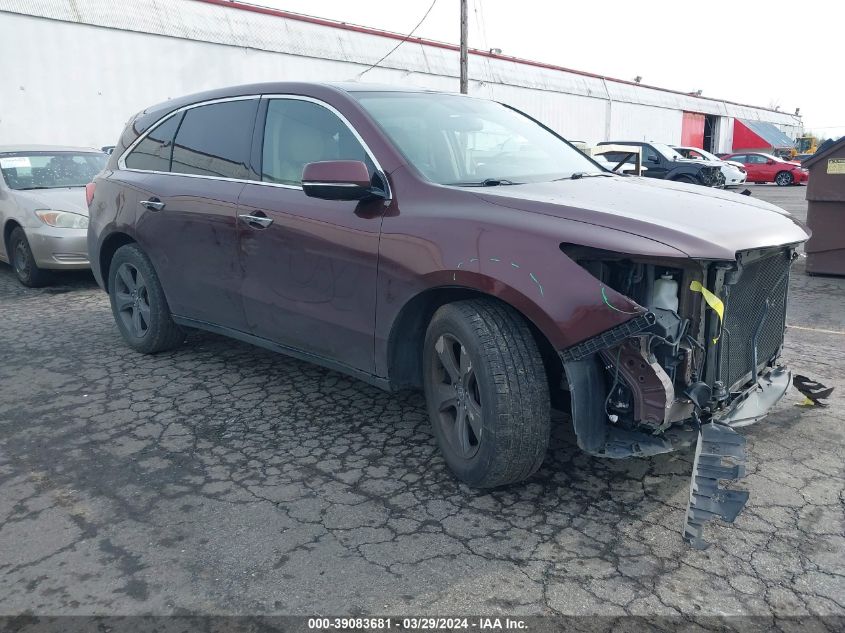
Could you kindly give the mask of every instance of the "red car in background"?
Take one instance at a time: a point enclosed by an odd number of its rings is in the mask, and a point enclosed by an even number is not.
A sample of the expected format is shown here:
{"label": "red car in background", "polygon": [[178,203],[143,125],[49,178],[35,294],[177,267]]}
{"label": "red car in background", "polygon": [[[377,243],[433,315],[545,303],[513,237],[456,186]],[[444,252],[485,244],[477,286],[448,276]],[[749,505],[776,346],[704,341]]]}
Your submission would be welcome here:
{"label": "red car in background", "polygon": [[739,162],[743,164],[747,172],[747,182],[760,183],[773,182],[780,186],[786,186],[794,184],[799,184],[808,180],[808,171],[801,167],[800,163],[793,161],[787,161],[772,155],[760,152],[741,152],[721,156],[722,160]]}

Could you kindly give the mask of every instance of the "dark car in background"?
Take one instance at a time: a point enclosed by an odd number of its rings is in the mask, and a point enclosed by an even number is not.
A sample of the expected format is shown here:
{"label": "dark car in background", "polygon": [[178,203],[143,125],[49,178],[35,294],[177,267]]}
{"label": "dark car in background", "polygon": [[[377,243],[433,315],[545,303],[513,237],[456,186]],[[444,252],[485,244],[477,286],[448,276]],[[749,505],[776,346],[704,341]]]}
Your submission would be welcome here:
{"label": "dark car in background", "polygon": [[[641,159],[645,177],[702,185],[710,187],[725,187],[725,179],[720,162],[688,159],[667,144],[641,141],[607,141],[598,143],[599,146],[606,145],[617,145],[632,146],[641,148]],[[624,160],[626,155],[622,153],[610,152],[603,155],[605,159],[611,162]]]}
{"label": "dark car in background", "polygon": [[[507,105],[467,96],[346,84],[277,83],[236,87],[177,99],[149,108],[131,119],[105,169],[89,187],[90,215],[88,242],[94,275],[110,296],[115,320],[125,341],[139,352],[154,353],[182,344],[186,327],[212,331],[342,371],[385,389],[423,388],[435,437],[452,472],[472,486],[491,487],[523,480],[539,468],[549,444],[551,403],[570,407],[578,444],[590,454],[607,457],[646,456],[694,443],[697,424],[743,425],[760,419],[788,388],[791,373],[778,362],[783,341],[788,275],[796,248],[808,235],[787,213],[767,203],[715,190],[610,174],[549,129]],[[709,309],[711,294],[724,304],[724,310]],[[705,166],[693,162],[684,173],[699,174]]]}
{"label": "dark car in background", "polygon": [[724,160],[742,163],[747,171],[747,181],[760,184],[773,182],[779,186],[787,186],[804,183],[808,180],[809,171],[802,167],[800,162],[786,160],[764,152],[738,152],[725,155]]}

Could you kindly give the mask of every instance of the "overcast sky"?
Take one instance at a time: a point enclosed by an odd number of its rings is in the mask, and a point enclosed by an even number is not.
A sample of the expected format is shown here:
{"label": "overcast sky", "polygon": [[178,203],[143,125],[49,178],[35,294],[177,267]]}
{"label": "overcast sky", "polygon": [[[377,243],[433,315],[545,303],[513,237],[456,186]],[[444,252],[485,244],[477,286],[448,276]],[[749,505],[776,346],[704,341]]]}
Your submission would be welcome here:
{"label": "overcast sky", "polygon": [[[684,91],[703,90],[703,95],[793,112],[799,106],[807,129],[826,136],[845,135],[845,4],[842,0],[768,0],[764,2],[702,2],[655,0],[592,0],[584,3],[559,0],[469,0],[470,46],[479,49],[500,48],[506,54],[629,80],[640,74],[643,83]],[[429,0],[255,0],[252,3],[408,34],[431,4]],[[452,43],[459,42],[459,0],[439,0],[415,35]]]}

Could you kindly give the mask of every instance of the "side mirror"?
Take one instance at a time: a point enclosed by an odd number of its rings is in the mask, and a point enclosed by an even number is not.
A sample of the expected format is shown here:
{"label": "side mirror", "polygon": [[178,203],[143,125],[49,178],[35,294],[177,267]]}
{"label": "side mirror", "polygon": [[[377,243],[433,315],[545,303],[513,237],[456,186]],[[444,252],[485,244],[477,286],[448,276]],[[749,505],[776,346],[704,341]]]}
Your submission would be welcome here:
{"label": "side mirror", "polygon": [[384,192],[372,186],[368,169],[363,162],[351,160],[336,160],[307,163],[303,169],[302,184],[303,191],[307,196],[327,200],[361,200],[377,197],[384,197]]}
{"label": "side mirror", "polygon": [[767,162],[768,165],[771,165],[775,163],[775,161],[771,159],[768,159]]}
{"label": "side mirror", "polygon": [[650,155],[647,159],[647,162],[652,163],[659,163],[659,159],[655,156],[654,155]]}

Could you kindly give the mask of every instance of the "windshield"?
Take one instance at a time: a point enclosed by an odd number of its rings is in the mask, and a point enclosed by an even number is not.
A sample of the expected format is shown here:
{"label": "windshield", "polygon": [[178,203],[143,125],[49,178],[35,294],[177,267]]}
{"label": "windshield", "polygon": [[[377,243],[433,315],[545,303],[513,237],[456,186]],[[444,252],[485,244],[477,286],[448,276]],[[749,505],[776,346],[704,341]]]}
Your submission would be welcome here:
{"label": "windshield", "polygon": [[670,146],[666,144],[656,143],[651,143],[652,147],[662,154],[665,158],[672,161],[677,160],[684,160],[684,157]]}
{"label": "windshield", "polygon": [[694,150],[697,152],[707,160],[714,161],[721,161],[721,159],[711,153],[701,149]]}
{"label": "windshield", "polygon": [[81,187],[92,181],[94,176],[105,167],[107,156],[101,153],[65,152],[11,152],[0,154],[0,167],[4,181],[10,189],[18,190],[75,187]]}
{"label": "windshield", "polygon": [[407,159],[427,178],[435,183],[462,185],[507,184],[548,181],[570,177],[574,174],[603,173],[603,169],[558,137],[527,117],[499,103],[455,95],[420,93],[353,93]]}
{"label": "windshield", "polygon": [[720,161],[723,160],[713,154],[702,149],[696,148],[679,148],[679,152],[689,159],[698,160]]}

